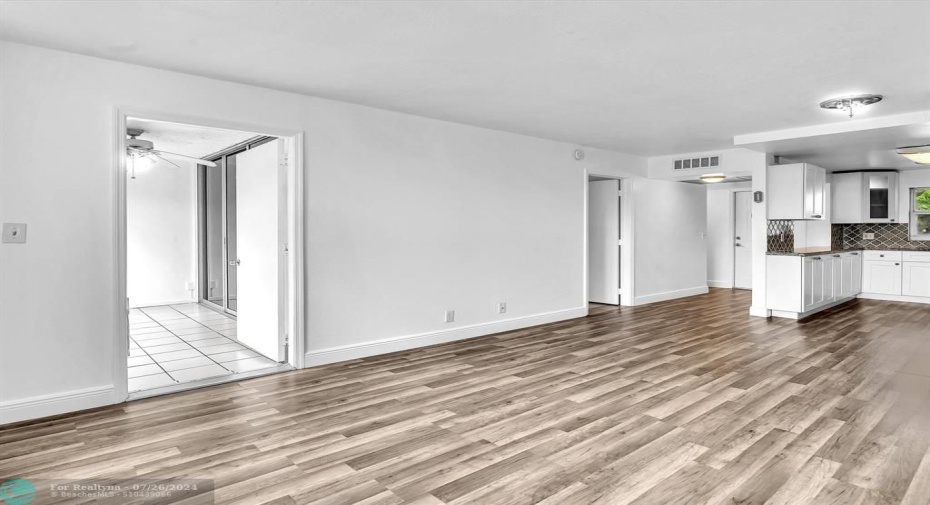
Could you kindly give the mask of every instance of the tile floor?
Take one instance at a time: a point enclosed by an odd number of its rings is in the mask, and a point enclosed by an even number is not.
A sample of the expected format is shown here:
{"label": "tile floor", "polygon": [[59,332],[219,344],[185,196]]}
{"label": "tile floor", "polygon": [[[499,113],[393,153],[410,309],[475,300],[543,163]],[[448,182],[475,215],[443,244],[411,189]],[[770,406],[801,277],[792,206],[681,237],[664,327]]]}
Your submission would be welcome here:
{"label": "tile floor", "polygon": [[220,376],[279,366],[276,362],[261,355],[238,342],[236,320],[230,316],[211,310],[200,305],[186,304],[137,308],[130,311],[129,391],[133,392]]}

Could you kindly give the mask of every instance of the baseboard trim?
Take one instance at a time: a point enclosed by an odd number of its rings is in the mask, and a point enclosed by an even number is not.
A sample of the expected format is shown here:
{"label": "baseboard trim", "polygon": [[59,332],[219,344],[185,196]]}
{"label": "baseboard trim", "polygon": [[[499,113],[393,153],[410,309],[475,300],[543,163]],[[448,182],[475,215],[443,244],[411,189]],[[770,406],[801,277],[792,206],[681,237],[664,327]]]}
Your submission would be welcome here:
{"label": "baseboard trim", "polygon": [[734,283],[732,282],[726,281],[708,280],[707,283],[708,287],[713,288],[721,288],[734,289]]}
{"label": "baseboard trim", "polygon": [[304,367],[310,367],[346,361],[455,341],[567,320],[586,316],[588,311],[586,306],[523,317],[459,327],[452,329],[391,338],[350,345],[310,351],[305,354]]}
{"label": "baseboard trim", "polygon": [[759,308],[752,305],[749,310],[749,315],[757,317],[766,317],[766,318],[771,316],[773,311],[763,308]]}
{"label": "baseboard trim", "polygon": [[905,302],[911,303],[930,304],[930,298],[924,297],[919,297],[903,295],[890,295],[870,293],[859,293],[858,298],[875,300]]}
{"label": "baseboard trim", "polygon": [[46,395],[8,401],[0,403],[0,425],[40,418],[99,407],[121,402],[115,398],[116,392],[114,387],[110,385],[69,391],[63,393]]}
{"label": "baseboard trim", "polygon": [[699,295],[706,294],[709,292],[708,286],[698,286],[698,287],[653,294],[635,297],[633,305],[638,306],[665,301]]}

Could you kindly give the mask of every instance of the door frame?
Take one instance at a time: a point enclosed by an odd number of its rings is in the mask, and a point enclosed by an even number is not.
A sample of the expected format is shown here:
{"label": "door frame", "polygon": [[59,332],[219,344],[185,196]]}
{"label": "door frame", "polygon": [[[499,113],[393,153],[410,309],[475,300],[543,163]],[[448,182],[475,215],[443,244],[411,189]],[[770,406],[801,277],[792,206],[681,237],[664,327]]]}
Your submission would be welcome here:
{"label": "door frame", "polygon": [[[748,287],[743,287],[737,286],[736,266],[737,262],[735,245],[737,210],[736,198],[738,193],[748,193],[750,196],[750,213],[753,210],[752,189],[733,189],[731,194],[730,211],[731,217],[729,225],[730,235],[730,239],[734,245],[731,247],[732,269],[732,289],[752,290],[752,281]],[[750,218],[749,225],[749,232],[750,234],[749,243],[752,244],[752,221]],[[752,256],[750,256],[750,262],[749,269],[751,275],[752,273]]]}
{"label": "door frame", "polygon": [[621,247],[620,262],[620,306],[634,306],[634,257],[633,180],[629,178],[591,172],[586,168],[582,171],[583,181],[583,246],[582,250],[583,268],[583,294],[582,305],[587,313],[589,303],[589,264],[588,260],[589,244],[588,230],[589,214],[589,182],[591,177],[607,179],[615,179],[619,181],[620,187],[618,195],[621,199],[620,212],[621,237],[619,246]]}
{"label": "door frame", "polygon": [[288,363],[295,368],[304,368],[305,329],[304,288],[305,256],[304,251],[304,203],[303,178],[304,156],[304,132],[284,127],[248,124],[213,118],[196,117],[160,111],[143,110],[132,107],[114,106],[112,112],[113,121],[112,152],[114,163],[113,177],[114,191],[112,201],[116,218],[115,283],[116,301],[112,320],[114,340],[109,348],[113,350],[112,367],[114,398],[119,402],[128,400],[129,307],[127,297],[127,184],[126,119],[130,117],[240,131],[277,137],[285,140],[287,155],[286,181],[284,191],[286,196],[287,246],[286,276],[285,330],[288,337]]}

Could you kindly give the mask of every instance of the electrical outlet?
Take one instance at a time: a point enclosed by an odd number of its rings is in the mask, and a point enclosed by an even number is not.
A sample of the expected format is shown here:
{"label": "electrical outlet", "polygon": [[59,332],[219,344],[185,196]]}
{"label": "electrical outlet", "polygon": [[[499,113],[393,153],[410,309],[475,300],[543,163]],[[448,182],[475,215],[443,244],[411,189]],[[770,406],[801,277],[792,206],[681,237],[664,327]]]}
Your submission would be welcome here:
{"label": "electrical outlet", "polygon": [[455,311],[453,310],[447,310],[445,313],[445,321],[446,323],[450,323],[454,322],[455,316]]}
{"label": "electrical outlet", "polygon": [[2,230],[2,243],[26,243],[26,223],[3,223]]}
{"label": "electrical outlet", "polygon": [[874,240],[875,238],[875,233],[863,233],[863,239],[866,240]]}
{"label": "electrical outlet", "polygon": [[507,306],[506,302],[499,302],[498,307],[498,312],[499,314],[503,314],[507,312]]}

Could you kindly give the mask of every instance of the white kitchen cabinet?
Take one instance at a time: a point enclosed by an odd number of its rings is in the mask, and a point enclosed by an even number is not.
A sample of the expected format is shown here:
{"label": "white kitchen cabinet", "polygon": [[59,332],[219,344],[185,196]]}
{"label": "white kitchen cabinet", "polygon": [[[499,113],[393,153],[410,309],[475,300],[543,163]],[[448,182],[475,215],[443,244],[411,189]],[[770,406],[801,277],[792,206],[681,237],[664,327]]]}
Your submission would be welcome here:
{"label": "white kitchen cabinet", "polygon": [[898,173],[890,171],[877,171],[875,172],[858,172],[836,173],[832,174],[831,192],[832,190],[831,218],[832,222],[838,224],[873,223],[891,223],[896,222],[898,207],[898,196],[899,190]]}
{"label": "white kitchen cabinet", "polygon": [[824,271],[824,262],[821,256],[803,257],[803,264],[802,287],[804,295],[803,298],[803,304],[801,312],[807,312],[821,304],[824,299],[824,285],[823,281]]}
{"label": "white kitchen cabinet", "polygon": [[889,261],[882,259],[883,260],[866,259],[863,263],[863,272],[862,291],[866,293],[899,296],[902,294],[902,269],[901,262],[893,260]]}
{"label": "white kitchen cabinet", "polygon": [[909,251],[902,254],[902,294],[906,296],[925,297],[930,297],[930,252],[915,252]]}
{"label": "white kitchen cabinet", "polygon": [[[844,260],[848,258],[850,262],[848,266],[850,270],[850,278],[851,280],[845,296],[856,296],[862,292],[862,258],[861,253],[857,252],[844,253]],[[844,273],[847,265],[844,261]]]}
{"label": "white kitchen cabinet", "polygon": [[821,309],[858,296],[861,276],[861,257],[858,252],[810,256],[772,255],[767,256],[767,307],[775,316],[782,317],[797,318],[809,315]]}
{"label": "white kitchen cabinet", "polygon": [[776,165],[769,166],[767,170],[768,206],[768,219],[781,220],[824,220],[826,215],[826,173],[823,168],[804,163]]}
{"label": "white kitchen cabinet", "polygon": [[904,262],[902,273],[902,294],[907,296],[930,297],[930,263]]}

